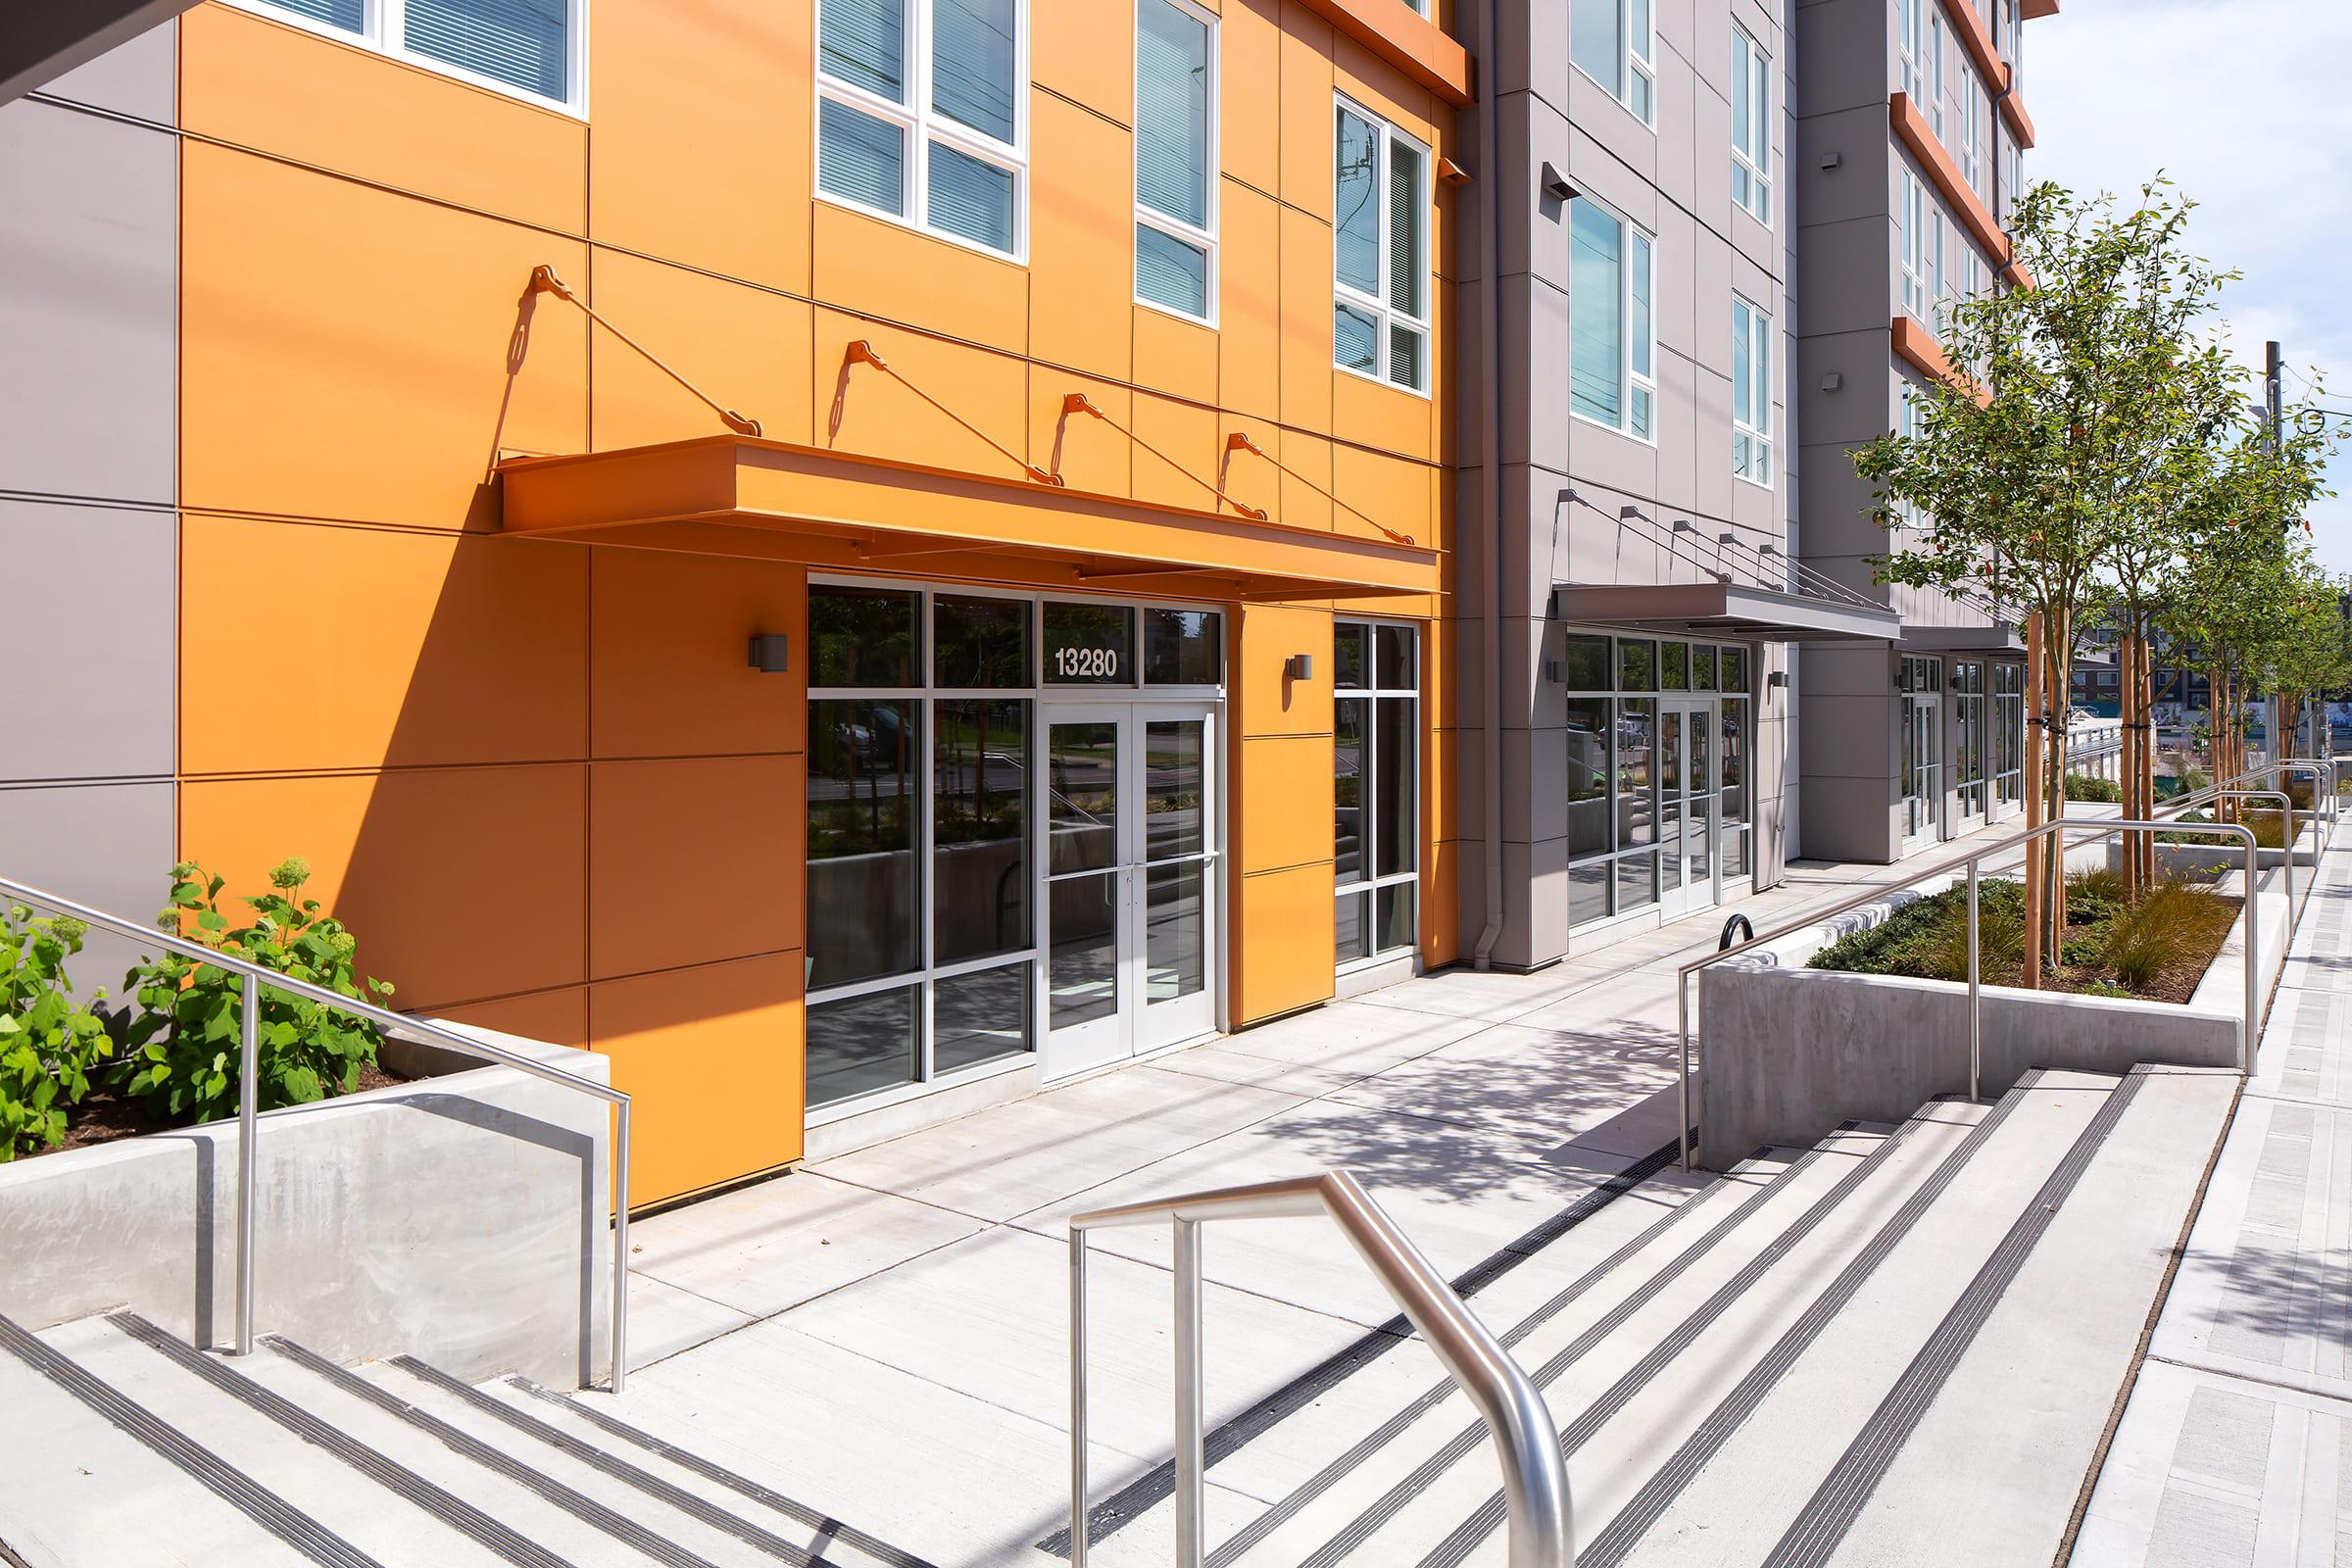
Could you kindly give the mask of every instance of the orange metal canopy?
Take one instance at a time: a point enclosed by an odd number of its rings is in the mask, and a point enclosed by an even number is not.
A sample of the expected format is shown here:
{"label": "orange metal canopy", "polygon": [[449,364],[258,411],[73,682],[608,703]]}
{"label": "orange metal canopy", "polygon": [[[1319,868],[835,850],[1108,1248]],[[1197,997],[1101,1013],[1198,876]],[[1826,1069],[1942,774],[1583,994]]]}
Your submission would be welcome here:
{"label": "orange metal canopy", "polygon": [[508,458],[501,462],[505,530],[513,534],[796,562],[839,569],[869,567],[1204,599],[1248,601],[1429,594],[1439,587],[1438,552],[1419,545],[928,466],[730,434],[587,455]]}

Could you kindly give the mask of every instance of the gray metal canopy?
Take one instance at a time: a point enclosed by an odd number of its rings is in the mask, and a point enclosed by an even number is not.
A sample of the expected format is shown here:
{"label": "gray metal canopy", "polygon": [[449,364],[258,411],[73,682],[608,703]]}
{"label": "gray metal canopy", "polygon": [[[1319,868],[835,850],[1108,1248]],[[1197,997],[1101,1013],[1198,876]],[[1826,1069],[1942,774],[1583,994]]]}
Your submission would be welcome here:
{"label": "gray metal canopy", "polygon": [[1718,580],[1653,584],[1555,584],[1552,593],[1553,612],[1558,619],[1628,627],[1664,635],[1711,636],[1759,641],[1896,641],[1902,630],[1899,615],[1891,609]]}
{"label": "gray metal canopy", "polygon": [[2003,620],[1984,625],[1905,625],[1900,636],[1901,647],[1908,652],[2003,655],[2023,656],[2026,650],[2021,630],[2014,622]]}

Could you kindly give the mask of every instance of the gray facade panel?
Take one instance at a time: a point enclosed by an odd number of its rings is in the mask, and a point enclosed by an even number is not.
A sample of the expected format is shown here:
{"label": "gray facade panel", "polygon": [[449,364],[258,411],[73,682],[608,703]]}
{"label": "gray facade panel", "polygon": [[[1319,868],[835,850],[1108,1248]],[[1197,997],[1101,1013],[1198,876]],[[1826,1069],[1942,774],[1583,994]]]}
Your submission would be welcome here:
{"label": "gray facade panel", "polygon": [[176,124],[176,48],[178,24],[175,18],[139,34],[55,79],[40,89],[45,95],[163,124]]}
{"label": "gray facade panel", "polygon": [[[145,920],[166,905],[175,851],[174,786],[168,782],[0,789],[0,875],[134,920]],[[69,971],[84,998],[102,989],[110,1000],[120,998],[124,971],[142,950],[127,939],[94,936]]]}
{"label": "gray facade panel", "polygon": [[39,651],[40,678],[17,683],[12,693],[10,726],[19,741],[0,752],[0,781],[172,776],[174,767],[175,520],[172,514],[0,499],[0,567],[18,588],[9,626],[20,648]]}
{"label": "gray facade panel", "polygon": [[174,501],[176,259],[176,151],[172,134],[35,100],[0,108],[0,489],[165,505]]}

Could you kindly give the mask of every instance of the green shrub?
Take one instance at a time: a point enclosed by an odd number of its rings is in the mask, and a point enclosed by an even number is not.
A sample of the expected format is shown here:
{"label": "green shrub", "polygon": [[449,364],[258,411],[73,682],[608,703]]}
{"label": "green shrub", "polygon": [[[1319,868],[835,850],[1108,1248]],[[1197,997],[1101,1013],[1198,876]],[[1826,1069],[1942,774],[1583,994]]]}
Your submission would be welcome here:
{"label": "green shrub", "polygon": [[2065,781],[2065,798],[2070,801],[2116,804],[2121,802],[2121,786],[2115,781],[2081,773],[2069,773]]}
{"label": "green shrub", "polygon": [[113,1043],[96,1013],[74,998],[65,960],[81,952],[84,924],[69,918],[35,917],[29,908],[17,904],[0,910],[0,1163],[39,1146],[58,1147],[66,1132],[66,1109],[87,1094],[89,1070],[112,1054]]}
{"label": "green shrub", "polygon": [[2091,996],[2130,1000],[2133,998],[2133,993],[2127,989],[2105,980],[2091,982],[2084,987],[2082,994]]}
{"label": "green shrub", "polygon": [[2163,882],[2150,889],[2137,904],[2129,906],[2106,925],[2100,956],[2121,984],[2136,992],[2146,990],[2165,970],[2198,954],[2217,926],[2225,926],[2232,917],[2230,906],[2213,893],[2175,882]]}
{"label": "green shrub", "polygon": [[[2023,900],[1985,900],[1981,886],[1978,932],[1980,979],[1986,980],[2022,966],[2025,948]],[[1964,891],[1941,911],[1941,917],[1917,948],[1921,978],[1965,981],[1967,977],[1967,908]]]}
{"label": "green shrub", "polygon": [[2085,901],[2096,901],[2104,904],[2118,906],[2126,902],[2128,896],[2124,877],[2120,869],[2104,866],[2085,866],[2069,871],[2065,879],[2070,908]]}
{"label": "green shrub", "polygon": [[[242,977],[228,970],[175,954],[138,964],[125,979],[141,1009],[128,1030],[128,1091],[178,1122],[214,1120],[237,1111],[241,1042]],[[356,940],[337,920],[319,915],[319,902],[298,898],[310,872],[306,861],[292,858],[270,870],[273,893],[244,900],[257,913],[253,924],[231,930],[217,902],[224,880],[189,862],[174,866],[170,906],[159,916],[159,927],[350,998],[378,1004],[393,993],[390,985],[356,974]],[[260,1108],[307,1102],[355,1089],[362,1065],[372,1064],[381,1035],[373,1024],[318,1004],[272,991],[265,985],[260,992]]]}

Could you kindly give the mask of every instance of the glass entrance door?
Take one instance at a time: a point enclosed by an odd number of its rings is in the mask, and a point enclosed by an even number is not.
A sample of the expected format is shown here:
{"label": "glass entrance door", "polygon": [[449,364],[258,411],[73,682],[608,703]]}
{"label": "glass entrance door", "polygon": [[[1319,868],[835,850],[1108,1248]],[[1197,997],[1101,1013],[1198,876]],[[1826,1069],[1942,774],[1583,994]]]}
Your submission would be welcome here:
{"label": "glass entrance door", "polygon": [[1712,906],[1717,901],[1717,797],[1715,744],[1718,723],[1717,705],[1714,701],[1680,701],[1662,700],[1658,723],[1659,839],[1661,846],[1661,905],[1667,917]]}
{"label": "glass entrance door", "polygon": [[1213,1031],[1216,1021],[1216,830],[1213,710],[1203,705],[1047,704],[1043,723],[1048,842],[1041,902],[1046,915],[1044,1074],[1054,1078]]}

